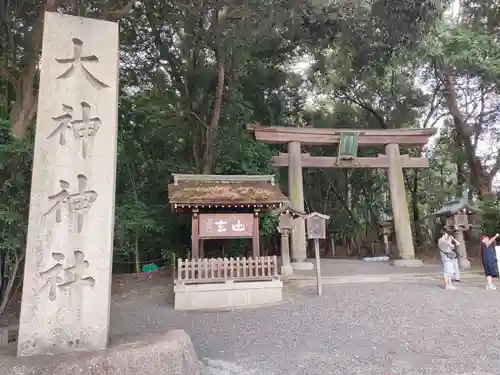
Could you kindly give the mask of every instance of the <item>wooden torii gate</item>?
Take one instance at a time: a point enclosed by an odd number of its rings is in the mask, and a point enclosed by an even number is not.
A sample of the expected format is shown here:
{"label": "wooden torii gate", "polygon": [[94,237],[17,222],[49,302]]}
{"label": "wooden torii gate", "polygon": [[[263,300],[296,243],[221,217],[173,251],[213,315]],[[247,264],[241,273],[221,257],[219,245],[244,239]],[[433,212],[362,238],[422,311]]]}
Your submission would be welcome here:
{"label": "wooden torii gate", "polygon": [[[429,166],[428,159],[424,157],[415,158],[400,154],[399,145],[424,146],[431,136],[436,133],[436,129],[344,129],[322,128],[268,127],[251,124],[246,127],[256,141],[273,144],[288,144],[288,153],[281,153],[273,158],[273,165],[277,167],[289,167],[288,178],[289,195],[293,208],[300,211],[304,211],[304,202],[302,168],[383,168],[388,170],[388,176],[394,225],[398,249],[397,257],[393,261],[393,265],[408,266],[419,266],[423,263],[415,257],[408,205],[404,183],[403,168],[425,168]],[[303,219],[297,217],[294,231],[292,235],[292,245],[291,249],[292,267],[297,270],[310,269],[314,266],[306,261],[306,249],[305,226]],[[329,145],[339,143],[339,151],[336,157],[311,156],[309,153],[301,154],[301,145]],[[357,157],[358,145],[376,147],[385,146],[385,155],[379,155],[375,157]]]}

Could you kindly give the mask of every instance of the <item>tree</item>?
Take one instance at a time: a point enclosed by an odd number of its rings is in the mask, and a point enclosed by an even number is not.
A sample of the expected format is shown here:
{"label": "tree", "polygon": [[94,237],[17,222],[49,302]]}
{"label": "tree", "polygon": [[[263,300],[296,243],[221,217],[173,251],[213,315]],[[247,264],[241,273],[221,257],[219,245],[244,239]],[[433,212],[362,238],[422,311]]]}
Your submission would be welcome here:
{"label": "tree", "polygon": [[11,299],[19,285],[18,280],[24,258],[28,219],[31,177],[31,156],[33,151],[32,132],[23,140],[14,140],[10,133],[10,123],[4,119],[0,118],[0,250],[0,319],[5,312]]}
{"label": "tree", "polygon": [[[493,3],[481,1],[478,6],[462,8],[461,16],[457,21],[443,20],[424,41],[422,51],[427,60],[427,69],[434,71],[435,79],[441,86],[441,94],[454,126],[454,136],[458,147],[462,148],[470,175],[469,180],[482,200],[491,198],[492,181],[500,170],[500,148],[497,146],[500,132],[496,124],[498,116],[498,79],[500,71],[500,52],[496,31],[498,27],[498,12],[489,7]],[[483,145],[487,137],[491,141],[490,152],[481,155],[481,148],[488,150],[488,146]]]}
{"label": "tree", "polygon": [[84,15],[105,20],[116,21],[129,13],[136,2],[135,0],[117,0],[110,3],[99,0],[94,1],[72,0],[68,1],[58,0],[27,0],[14,2],[6,1],[0,14],[0,76],[6,79],[8,83],[9,101],[9,115],[14,137],[22,138],[33,121],[37,112],[39,67],[42,45],[44,12],[58,12],[77,15]]}
{"label": "tree", "polygon": [[[284,149],[255,142],[245,133],[246,124],[363,128],[440,127],[440,138],[426,149],[432,167],[423,171],[407,171],[404,176],[418,245],[432,244],[438,225],[428,225],[420,219],[437,209],[443,201],[455,197],[466,184],[472,184],[482,198],[489,193],[498,164],[498,84],[497,5],[492,1],[464,2],[458,22],[446,23],[443,16],[447,4],[433,0],[418,1],[287,0],[273,1],[197,0],[114,2],[101,1],[29,0],[4,3],[0,10],[0,176],[2,253],[12,276],[22,259],[28,211],[32,133],[28,128],[35,118],[43,10],[115,20],[120,18],[121,63],[114,261],[128,264],[114,271],[139,271],[142,263],[162,258],[169,252],[185,257],[190,247],[190,225],[188,217],[174,215],[167,207],[165,190],[173,173],[257,174],[278,173],[270,164],[271,157]],[[304,170],[305,206],[337,218],[330,222],[330,244],[342,245],[352,254],[362,255],[376,250],[378,222],[390,215],[386,174],[373,170],[341,170],[333,169]],[[261,220],[265,244],[273,251],[276,222],[267,217]],[[293,70],[296,61],[305,57],[312,63],[307,74]],[[336,155],[335,147],[317,147],[306,150],[316,155]],[[360,155],[367,156],[383,152],[379,149],[360,150]],[[276,176],[286,193],[286,172]],[[235,254],[242,252],[241,242],[230,245]],[[422,150],[409,148],[401,151],[416,155]],[[498,224],[491,218],[489,230]],[[490,138],[491,147],[483,147]],[[18,139],[9,136],[10,129]]]}

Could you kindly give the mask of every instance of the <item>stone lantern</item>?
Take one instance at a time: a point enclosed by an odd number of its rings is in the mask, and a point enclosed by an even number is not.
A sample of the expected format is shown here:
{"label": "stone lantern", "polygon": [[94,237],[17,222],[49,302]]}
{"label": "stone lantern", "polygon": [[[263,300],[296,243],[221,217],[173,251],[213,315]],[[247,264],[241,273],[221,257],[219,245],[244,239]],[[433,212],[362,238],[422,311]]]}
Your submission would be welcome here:
{"label": "stone lantern", "polygon": [[445,227],[446,229],[454,232],[455,230],[466,231],[470,229],[471,225],[468,221],[468,216],[474,213],[470,210],[465,209],[467,208],[462,208],[459,212],[446,216],[446,223]]}
{"label": "stone lantern", "polygon": [[386,256],[389,256],[390,254],[389,238],[392,233],[393,229],[393,225],[392,220],[383,220],[379,222],[379,232],[383,239],[384,247],[384,252]]}
{"label": "stone lantern", "polygon": [[290,254],[290,235],[295,228],[294,219],[301,217],[305,217],[306,213],[292,208],[290,202],[286,202],[280,207],[270,212],[271,216],[278,216],[279,222],[277,230],[281,235],[281,257],[282,263],[281,270],[281,274],[285,276],[291,276],[293,273],[293,269],[291,265]]}
{"label": "stone lantern", "polygon": [[451,201],[445,202],[441,208],[431,216],[444,217],[446,220],[444,228],[447,232],[454,233],[454,236],[460,244],[457,248],[459,257],[459,265],[461,269],[469,269],[471,266],[467,256],[467,252],[465,244],[463,232],[468,230],[472,227],[468,220],[470,215],[483,212],[481,210],[469,203],[468,196],[468,191],[465,191],[461,199],[456,199]]}

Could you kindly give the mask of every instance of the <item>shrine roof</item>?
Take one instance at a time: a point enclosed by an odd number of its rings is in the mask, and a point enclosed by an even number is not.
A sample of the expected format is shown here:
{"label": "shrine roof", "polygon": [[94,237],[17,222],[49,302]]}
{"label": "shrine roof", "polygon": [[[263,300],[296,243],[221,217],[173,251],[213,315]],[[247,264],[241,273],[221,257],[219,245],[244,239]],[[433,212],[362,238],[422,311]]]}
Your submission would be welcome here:
{"label": "shrine roof", "polygon": [[467,214],[482,213],[482,210],[470,203],[468,197],[468,190],[465,190],[461,198],[445,202],[441,208],[437,211],[428,216],[451,216],[463,212]]}
{"label": "shrine roof", "polygon": [[477,213],[481,213],[482,211],[476,207],[475,207],[467,202],[464,202],[460,200],[453,200],[455,201],[445,202],[439,210],[432,214],[432,216],[450,216],[462,212],[469,214]]}
{"label": "shrine roof", "polygon": [[231,176],[217,175],[174,175],[174,183],[168,185],[168,196],[169,202],[176,208],[205,207],[228,207],[232,208],[259,207],[265,208],[278,207],[288,199],[274,183],[274,176],[251,176],[235,175]]}
{"label": "shrine roof", "polygon": [[278,216],[284,214],[290,214],[294,217],[302,217],[306,216],[306,213],[302,211],[294,209],[291,205],[291,201],[286,201],[278,208],[277,208],[269,213],[273,216]]}

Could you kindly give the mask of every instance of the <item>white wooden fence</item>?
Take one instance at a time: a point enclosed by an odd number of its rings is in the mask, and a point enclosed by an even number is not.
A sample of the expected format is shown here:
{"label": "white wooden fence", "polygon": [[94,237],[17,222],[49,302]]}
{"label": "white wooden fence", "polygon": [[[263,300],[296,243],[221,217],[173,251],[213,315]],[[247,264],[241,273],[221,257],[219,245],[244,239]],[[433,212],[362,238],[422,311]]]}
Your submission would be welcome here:
{"label": "white wooden fence", "polygon": [[194,284],[223,282],[231,280],[236,282],[241,281],[258,281],[278,279],[278,264],[276,255],[271,257],[241,258],[218,258],[186,259],[178,259],[176,284]]}

